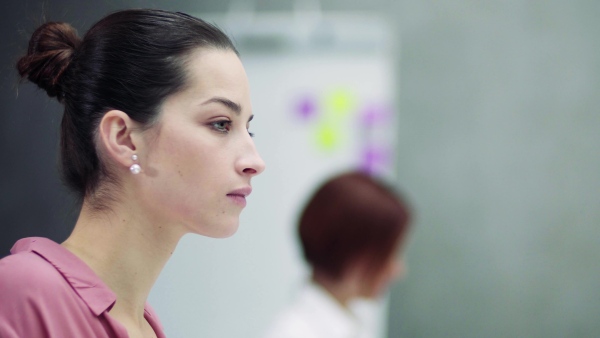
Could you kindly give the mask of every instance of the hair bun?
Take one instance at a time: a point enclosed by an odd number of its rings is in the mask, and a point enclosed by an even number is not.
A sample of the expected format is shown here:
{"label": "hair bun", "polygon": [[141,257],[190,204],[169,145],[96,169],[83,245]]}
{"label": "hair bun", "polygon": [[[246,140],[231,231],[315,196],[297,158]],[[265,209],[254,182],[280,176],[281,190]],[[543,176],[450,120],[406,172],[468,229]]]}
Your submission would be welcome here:
{"label": "hair bun", "polygon": [[76,31],[71,25],[61,22],[48,22],[39,27],[32,35],[26,55],[20,58],[17,64],[17,70],[22,78],[27,77],[28,80],[36,84],[41,88],[45,90],[50,97],[58,97],[58,101],[62,101],[62,90],[60,84],[61,76],[68,67],[74,52],[81,42]]}

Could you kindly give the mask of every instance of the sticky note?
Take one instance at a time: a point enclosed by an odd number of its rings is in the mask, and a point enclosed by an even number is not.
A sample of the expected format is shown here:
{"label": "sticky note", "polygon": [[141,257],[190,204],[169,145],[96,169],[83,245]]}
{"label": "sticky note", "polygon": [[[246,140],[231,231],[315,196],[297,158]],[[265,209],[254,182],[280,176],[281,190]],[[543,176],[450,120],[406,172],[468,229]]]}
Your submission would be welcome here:
{"label": "sticky note", "polygon": [[310,120],[317,115],[317,99],[312,95],[307,95],[300,96],[296,103],[294,111],[296,116],[303,120]]}
{"label": "sticky note", "polygon": [[379,103],[370,103],[363,108],[359,114],[360,122],[364,125],[370,127],[376,125],[386,125],[391,122],[391,119],[393,115],[392,109],[387,104]]}
{"label": "sticky note", "polygon": [[337,118],[342,118],[347,116],[354,109],[355,103],[355,98],[349,90],[343,89],[337,89],[328,94],[325,99],[326,113],[334,116]]}
{"label": "sticky note", "polygon": [[386,147],[370,145],[366,147],[362,150],[361,157],[361,164],[360,166],[363,171],[370,173],[376,173],[380,172],[385,169],[391,164],[390,157],[390,151]]}
{"label": "sticky note", "polygon": [[318,147],[322,150],[330,151],[334,149],[338,146],[341,141],[340,132],[334,127],[330,124],[324,123],[319,125],[315,133],[315,140]]}

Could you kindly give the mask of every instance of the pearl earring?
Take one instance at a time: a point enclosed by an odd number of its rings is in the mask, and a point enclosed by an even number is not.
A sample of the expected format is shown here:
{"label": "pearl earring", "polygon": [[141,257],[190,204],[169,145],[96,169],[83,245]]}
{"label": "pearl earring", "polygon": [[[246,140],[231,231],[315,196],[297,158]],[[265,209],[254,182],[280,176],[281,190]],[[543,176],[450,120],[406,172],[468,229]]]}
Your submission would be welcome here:
{"label": "pearl earring", "polygon": [[[129,169],[130,169],[131,173],[135,175],[140,173],[141,171],[141,167],[139,164],[135,163],[132,165],[131,165]],[[138,160],[138,156],[134,154],[131,158],[134,162]]]}

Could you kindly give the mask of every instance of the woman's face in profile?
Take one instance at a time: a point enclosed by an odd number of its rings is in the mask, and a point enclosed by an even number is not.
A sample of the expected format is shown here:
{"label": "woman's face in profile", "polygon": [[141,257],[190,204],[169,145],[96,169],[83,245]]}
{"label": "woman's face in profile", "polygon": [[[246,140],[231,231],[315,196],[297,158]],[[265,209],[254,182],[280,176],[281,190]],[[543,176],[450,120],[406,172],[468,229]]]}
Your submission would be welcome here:
{"label": "woman's face in profile", "polygon": [[167,98],[163,104],[158,123],[145,133],[147,149],[146,158],[140,160],[147,179],[143,180],[142,197],[155,217],[162,218],[166,224],[175,223],[183,233],[190,232],[212,237],[226,237],[232,235],[238,228],[240,214],[246,203],[246,196],[251,192],[251,178],[263,171],[265,166],[255,147],[249,131],[252,115],[248,81],[242,65],[235,52],[213,49],[192,52],[185,64],[187,68],[187,84],[183,90]]}
{"label": "woman's face in profile", "polygon": [[402,278],[406,273],[406,268],[404,258],[393,253],[388,259],[382,267],[376,274],[370,273],[365,273],[361,290],[361,296],[365,298],[375,299],[380,297],[386,293],[395,281]]}
{"label": "woman's face in profile", "polygon": [[378,276],[376,276],[372,293],[376,297],[380,296],[387,292],[392,285],[395,281],[400,279],[404,276],[406,272],[406,268],[404,258],[398,258],[395,256],[388,261],[386,265]]}

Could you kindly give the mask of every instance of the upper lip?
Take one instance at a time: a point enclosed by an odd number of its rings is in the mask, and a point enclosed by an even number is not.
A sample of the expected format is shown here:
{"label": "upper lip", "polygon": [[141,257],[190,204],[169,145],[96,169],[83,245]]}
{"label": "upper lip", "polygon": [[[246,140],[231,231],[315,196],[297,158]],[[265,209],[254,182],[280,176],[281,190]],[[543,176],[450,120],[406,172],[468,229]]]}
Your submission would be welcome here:
{"label": "upper lip", "polygon": [[232,191],[227,194],[228,195],[240,195],[245,197],[251,194],[252,190],[253,189],[249,186],[241,188]]}

